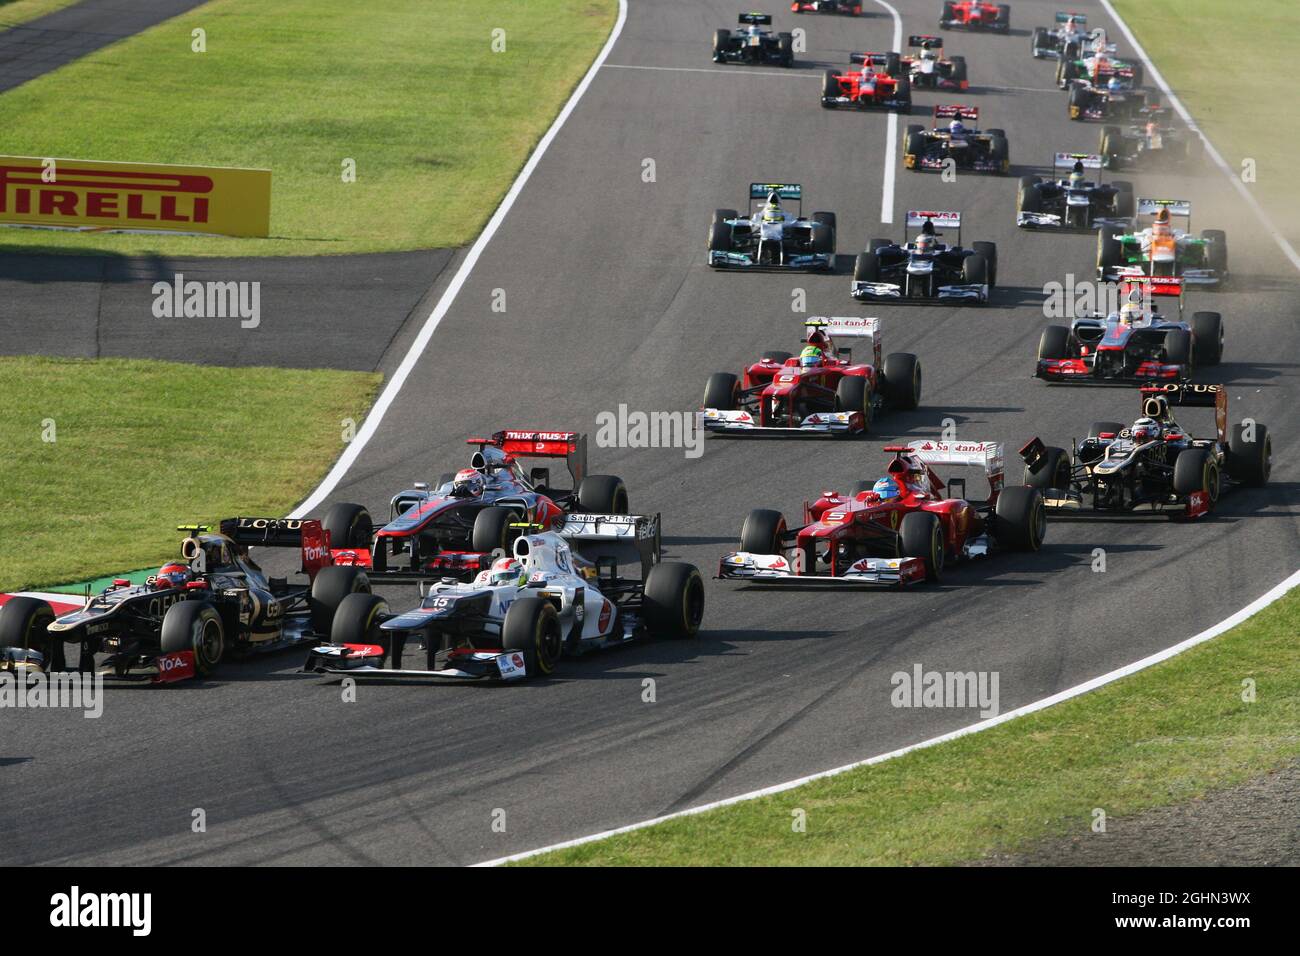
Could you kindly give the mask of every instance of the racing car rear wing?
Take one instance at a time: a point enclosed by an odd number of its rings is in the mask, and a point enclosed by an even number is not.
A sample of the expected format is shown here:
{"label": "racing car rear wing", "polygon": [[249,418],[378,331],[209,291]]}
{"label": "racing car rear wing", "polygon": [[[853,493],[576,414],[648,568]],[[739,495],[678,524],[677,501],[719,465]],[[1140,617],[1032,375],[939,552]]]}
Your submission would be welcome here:
{"label": "racing car rear wing", "polygon": [[911,35],[908,39],[908,46],[929,49],[936,49],[941,50],[943,47],[943,41],[942,37],[934,35]]}
{"label": "racing car rear wing", "polygon": [[619,563],[639,563],[643,581],[662,556],[661,525],[660,514],[647,515],[569,514],[554,529],[555,533],[575,545],[578,552],[598,565],[612,563],[615,569]]}
{"label": "racing car rear wing", "polygon": [[982,441],[957,441],[915,440],[904,446],[886,446],[884,450],[890,452],[912,453],[927,466],[940,465],[981,467],[985,473],[990,487],[990,499],[995,498],[1001,489],[1005,470],[1003,446],[1000,442]]}
{"label": "racing car rear wing", "polygon": [[[331,563],[330,544],[320,521],[316,519],[304,519],[249,517],[234,517],[221,520],[217,527],[218,532],[242,547],[265,547],[300,548],[302,557],[302,572],[312,576],[322,567]],[[205,525],[178,526],[180,531],[186,531],[192,538],[209,529]]]}
{"label": "racing car rear wing", "polygon": [[857,64],[877,66],[886,65],[889,53],[885,52],[863,52],[850,54],[850,64]]}
{"label": "racing car rear wing", "polygon": [[756,183],[750,183],[749,192],[750,200],[759,199],[765,199],[771,192],[776,191],[781,199],[802,200],[802,189],[801,184],[780,183]]}
{"label": "racing car rear wing", "polygon": [[570,474],[576,486],[586,475],[587,457],[587,439],[585,434],[570,432],[511,430],[500,430],[488,438],[474,437],[467,439],[467,444],[477,445],[481,451],[485,446],[493,446],[506,455],[523,458],[564,458]]}
{"label": "racing car rear wing", "polygon": [[1076,162],[1080,163],[1084,169],[1093,170],[1101,170],[1103,166],[1103,157],[1098,154],[1091,154],[1059,152],[1054,154],[1053,165],[1053,170],[1064,169],[1072,169]]}
{"label": "racing car rear wing", "polygon": [[955,245],[960,246],[961,222],[961,213],[953,211],[909,210],[906,215],[905,224],[905,241],[909,238],[911,229],[921,229],[927,221],[931,222],[937,235],[942,235],[945,229],[955,229],[957,234]]}
{"label": "racing car rear wing", "polygon": [[1087,21],[1086,15],[1072,12],[1058,11],[1055,16],[1055,22],[1060,23],[1066,23],[1072,19],[1082,25],[1086,25]]}
{"label": "racing car rear wing", "polygon": [[1179,299],[1179,307],[1181,312],[1184,287],[1184,278],[1175,276],[1147,276],[1124,276],[1119,283],[1120,293],[1131,298],[1135,293],[1140,298],[1147,296],[1156,297],[1173,297]]}
{"label": "racing car rear wing", "polygon": [[[817,316],[804,322],[805,327],[819,329],[827,334],[833,340],[849,338],[865,338],[869,340],[868,347],[873,351],[875,367],[879,367],[881,347],[879,336],[880,320],[875,317],[825,317]],[[835,351],[846,360],[851,361],[852,348],[840,348],[837,341]]]}
{"label": "racing car rear wing", "polygon": [[1166,422],[1170,420],[1169,406],[1214,408],[1217,434],[1220,442],[1227,442],[1228,402],[1227,390],[1220,384],[1166,383],[1161,385],[1142,386],[1139,390],[1141,396],[1143,416]]}
{"label": "racing car rear wing", "polygon": [[742,24],[761,26],[772,24],[772,16],[767,14],[755,13],[741,13],[738,18],[738,22]]}
{"label": "racing car rear wing", "polygon": [[1155,216],[1162,208],[1167,209],[1170,217],[1178,217],[1187,219],[1190,225],[1191,207],[1191,202],[1186,200],[1137,198],[1137,216]]}
{"label": "racing car rear wing", "polygon": [[979,116],[979,108],[974,106],[958,105],[950,104],[948,105],[936,105],[933,109],[933,117],[936,121],[947,119],[967,120],[973,122],[978,122]]}

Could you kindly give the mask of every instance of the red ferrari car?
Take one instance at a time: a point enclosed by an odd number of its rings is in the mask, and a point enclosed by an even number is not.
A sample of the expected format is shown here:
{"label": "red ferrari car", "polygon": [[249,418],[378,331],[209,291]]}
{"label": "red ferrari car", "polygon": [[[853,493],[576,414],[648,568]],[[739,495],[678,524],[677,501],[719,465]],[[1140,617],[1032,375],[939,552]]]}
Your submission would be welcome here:
{"label": "red ferrari car", "polygon": [[978,0],[945,0],[939,23],[940,29],[954,28],[993,31],[1005,33],[1010,30],[1010,6],[1006,4],[995,4]]}
{"label": "red ferrari car", "polygon": [[908,69],[903,64],[899,53],[868,52],[851,55],[851,63],[862,65],[860,70],[839,71],[825,70],[821,100],[822,108],[891,109],[907,114],[911,107],[911,82]]}
{"label": "red ferrari car", "polygon": [[[915,354],[893,352],[882,360],[878,318],[814,318],[804,324],[809,328],[801,354],[797,357],[783,351],[769,351],[740,376],[724,372],[713,373],[705,387],[703,423],[708,431],[732,434],[764,434],[795,433],[829,435],[859,434],[868,431],[874,411],[884,405],[901,409],[916,409],[921,391],[921,366]],[[836,346],[832,336],[841,339],[864,338],[870,351],[868,363],[854,363],[851,349]]]}
{"label": "red ferrari car", "polygon": [[795,0],[791,5],[791,12],[796,13],[824,13],[857,16],[861,16],[863,6],[861,0]]}
{"label": "red ferrari car", "polygon": [[[883,449],[894,454],[881,480],[860,482],[849,496],[827,490],[812,504],[805,503],[802,526],[790,530],[782,513],[764,508],[751,511],[741,530],[741,550],[722,556],[718,577],[758,584],[892,586],[939,580],[946,562],[984,556],[994,548],[1032,552],[1040,549],[1046,530],[1046,511],[1040,491],[1027,486],[1004,487],[1003,446],[993,442],[949,442],[924,440]],[[977,505],[965,499],[965,479],[943,483],[931,465],[971,465],[984,467],[990,490],[987,501]]]}

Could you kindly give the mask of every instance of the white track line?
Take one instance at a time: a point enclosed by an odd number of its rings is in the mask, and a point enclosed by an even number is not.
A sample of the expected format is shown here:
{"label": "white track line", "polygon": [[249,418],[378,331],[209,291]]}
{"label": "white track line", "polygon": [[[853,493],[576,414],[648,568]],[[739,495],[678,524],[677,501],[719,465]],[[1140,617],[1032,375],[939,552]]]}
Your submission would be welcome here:
{"label": "white track line", "polygon": [[659,817],[541,848],[483,862],[476,866],[493,866],[596,841],[620,834],[645,828],[675,818],[692,815],[792,789],[812,781],[841,774],[860,767],[881,763],[918,750],[983,731],[1021,716],[1039,711],[1088,692],[1175,656],[1192,647],[1213,639],[1269,605],[1300,584],[1299,570],[1258,599],[1218,624],[1176,645],[1051,696],[981,722],[887,753],[829,770]]}
{"label": "white track line", "polygon": [[[897,155],[898,114],[891,110],[888,115],[885,162],[883,171],[882,200],[880,223],[892,225]],[[887,10],[892,15],[894,26],[893,45],[891,49],[902,50],[902,22],[898,11],[885,0],[873,0],[876,4]]]}
{"label": "white track line", "polygon": [[1148,74],[1153,78],[1170,103],[1191,130],[1202,139],[1210,156],[1232,183],[1236,190],[1251,208],[1293,266],[1300,271],[1300,255],[1274,225],[1261,205],[1245,184],[1195,122],[1190,113],[1171,88],[1130,29],[1109,0],[1100,0],[1101,4],[1110,15],[1142,61]]}
{"label": "white track line", "polygon": [[619,0],[618,17],[609,38],[561,111],[534,150],[492,217],[467,254],[392,377],[387,383],[359,430],[322,482],[288,517],[299,518],[308,515],[322,503],[341,481],[375,433],[383,419],[484,250],[499,228],[550,145],[579,102],[608,56],[620,35],[627,17],[627,0]]}
{"label": "white track line", "polygon": [[637,70],[645,71],[703,73],[718,76],[735,76],[739,77],[762,76],[776,77],[788,79],[820,79],[816,74],[785,71],[781,72],[766,70],[713,68],[693,68],[650,66],[623,64],[604,64],[603,68],[608,69]]}

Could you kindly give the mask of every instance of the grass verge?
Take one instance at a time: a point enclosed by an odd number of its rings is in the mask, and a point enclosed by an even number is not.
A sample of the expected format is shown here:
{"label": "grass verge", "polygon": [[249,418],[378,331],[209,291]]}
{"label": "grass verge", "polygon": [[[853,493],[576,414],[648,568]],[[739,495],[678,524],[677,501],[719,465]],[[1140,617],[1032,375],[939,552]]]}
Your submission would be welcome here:
{"label": "grass verge", "polygon": [[[1014,850],[1049,836],[1089,833],[1095,807],[1113,817],[1186,800],[1285,765],[1300,752],[1300,592],[1296,590],[1232,630],[1177,657],[1078,698],[985,731],[785,792],[523,861],[532,865],[944,865]],[[792,832],[794,810],[806,811],[806,833]],[[1243,680],[1255,681],[1256,702],[1243,701]]]}
{"label": "grass verge", "polygon": [[0,443],[7,461],[0,471],[0,591],[36,588],[159,563],[175,554],[180,537],[175,525],[241,514],[284,514],[309,491],[339,453],[344,419],[362,420],[382,378],[374,373],[268,368],[227,368],[142,360],[0,357],[0,393],[8,397],[5,415],[0,418]]}
{"label": "grass verge", "polygon": [[79,0],[0,0],[0,31],[26,23],[32,20],[71,5]]}
{"label": "grass verge", "polygon": [[[5,123],[4,149],[7,154],[272,168],[272,239],[114,234],[0,229],[0,249],[183,255],[317,255],[461,246],[480,232],[524,162],[605,41],[615,20],[617,0],[397,0],[382,4],[359,4],[352,0],[216,0],[0,96]],[[206,30],[206,53],[191,52],[191,30]],[[348,158],[356,163],[356,182],[343,182],[343,163]],[[493,52],[493,30],[503,30],[504,52]]]}

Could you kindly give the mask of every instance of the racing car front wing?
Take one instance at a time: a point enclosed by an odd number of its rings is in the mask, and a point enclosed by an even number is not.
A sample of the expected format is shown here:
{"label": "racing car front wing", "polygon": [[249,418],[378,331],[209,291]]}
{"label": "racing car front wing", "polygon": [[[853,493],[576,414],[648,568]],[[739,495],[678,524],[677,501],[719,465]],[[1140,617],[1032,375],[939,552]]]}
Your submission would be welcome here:
{"label": "racing car front wing", "polygon": [[[1075,227],[1068,227],[1064,225],[1062,216],[1058,214],[1022,211],[1017,213],[1016,223],[1018,227],[1031,229],[1046,228],[1062,229]],[[1128,229],[1132,227],[1134,222],[1134,218],[1106,217],[1097,217],[1092,220],[1089,229],[1105,228],[1113,228]]]}
{"label": "racing car front wing", "polygon": [[325,645],[312,649],[303,670],[341,678],[346,677],[376,680],[424,679],[461,681],[487,679],[516,680],[527,676],[525,660],[520,652],[491,649],[455,649],[448,654],[448,667],[436,670],[404,669],[387,669],[383,667],[384,649],[377,645]]}
{"label": "racing car front wing", "polygon": [[894,109],[905,110],[911,108],[911,99],[892,97],[878,100],[868,97],[859,97],[839,96],[829,97],[823,96],[820,101],[823,106],[829,108],[843,108],[863,110],[876,109],[890,110]]}
{"label": "racing car front wing", "polygon": [[1068,359],[1039,359],[1035,374],[1036,377],[1052,382],[1083,384],[1109,384],[1130,386],[1135,382],[1158,381],[1177,381],[1190,378],[1190,368],[1174,364],[1164,364],[1150,360],[1144,361],[1127,374],[1103,376],[1097,372],[1094,365],[1084,358]]}
{"label": "racing car front wing", "polygon": [[921,558],[867,558],[855,562],[845,574],[839,576],[795,574],[788,559],[780,555],[745,552],[733,552],[723,556],[720,561],[718,578],[744,581],[755,584],[781,586],[872,587],[900,587],[925,581],[925,564]]}
{"label": "racing car front wing", "polygon": [[703,412],[703,423],[706,430],[717,433],[730,434],[768,435],[795,434],[826,436],[861,434],[867,429],[862,412],[820,412],[809,415],[797,426],[761,426],[751,413],[743,410],[730,410],[707,408]]}
{"label": "racing car front wing", "polygon": [[832,266],[832,257],[827,254],[803,254],[786,257],[783,263],[757,263],[751,254],[735,252],[710,251],[707,265],[714,268],[729,268],[755,270],[786,271],[830,270]]}
{"label": "racing car front wing", "polygon": [[851,293],[853,298],[861,300],[890,300],[921,301],[932,300],[972,303],[987,303],[989,296],[989,288],[987,284],[968,284],[940,286],[933,297],[904,297],[901,285],[897,283],[856,281],[852,282]]}
{"label": "racing car front wing", "polygon": [[[1195,268],[1182,270],[1178,273],[1185,285],[1211,287],[1221,285],[1228,277],[1226,272],[1221,274],[1217,270]],[[1122,266],[1108,268],[1098,267],[1098,274],[1101,281],[1112,282],[1120,282],[1130,278],[1141,278],[1150,277],[1151,273],[1141,266]]]}

